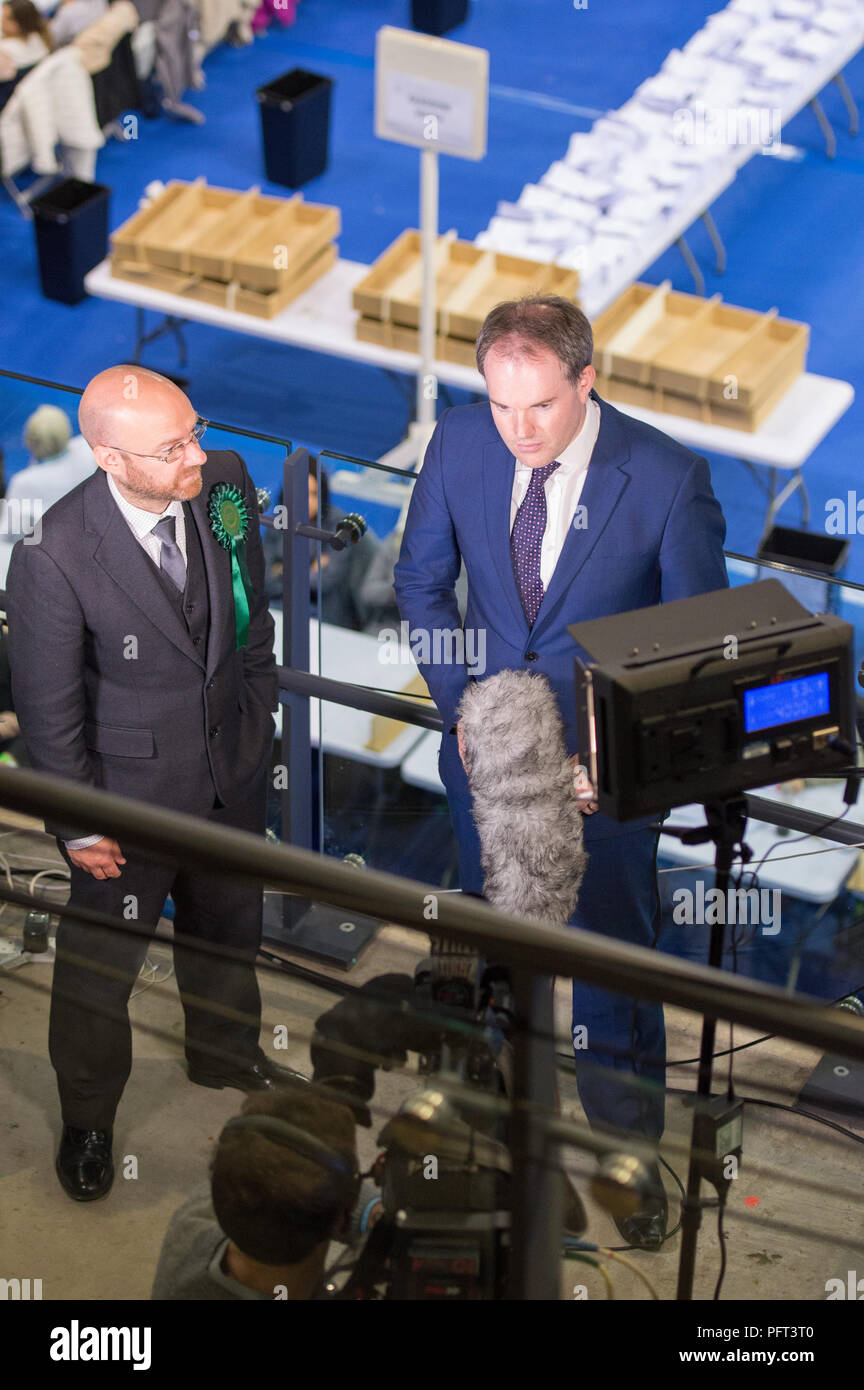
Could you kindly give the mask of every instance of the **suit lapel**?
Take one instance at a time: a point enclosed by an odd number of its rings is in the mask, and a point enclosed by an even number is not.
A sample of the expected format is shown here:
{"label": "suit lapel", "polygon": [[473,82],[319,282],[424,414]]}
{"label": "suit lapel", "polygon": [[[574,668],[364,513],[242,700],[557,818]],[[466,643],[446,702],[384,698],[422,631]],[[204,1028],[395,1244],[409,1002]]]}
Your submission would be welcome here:
{"label": "suit lapel", "polygon": [[192,642],[183,620],[169,600],[145,551],[134,536],[109,491],[106,476],[100,468],[88,483],[84,501],[87,527],[101,535],[94,551],[94,559],[142,612],[181,652],[200,665],[204,664]]}
{"label": "suit lapel", "polygon": [[513,572],[510,544],[510,516],[515,460],[501,440],[484,445],[482,487],[489,549],[494,562],[503,593],[512,611],[513,619],[527,636],[528,626]]}
{"label": "suit lapel", "polygon": [[544,596],[531,636],[539,633],[553,617],[555,609],[583,568],[599,538],[613,514],[619,499],[629,480],[629,474],[624,466],[629,460],[629,443],[620,426],[618,415],[598,398],[601,414],[599,431],[580,496],[578,517],[585,518],[583,527],[570,526],[549,586]]}

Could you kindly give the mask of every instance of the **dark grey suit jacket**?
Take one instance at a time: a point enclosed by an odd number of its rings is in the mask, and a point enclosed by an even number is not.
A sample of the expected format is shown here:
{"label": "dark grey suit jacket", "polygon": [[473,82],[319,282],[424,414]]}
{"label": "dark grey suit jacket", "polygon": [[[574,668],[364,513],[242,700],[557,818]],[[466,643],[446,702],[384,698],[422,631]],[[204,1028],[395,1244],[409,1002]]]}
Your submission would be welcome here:
{"label": "dark grey suit jacket", "polygon": [[[208,453],[201,492],[190,505],[201,539],[209,595],[210,623],[205,659],[168,596],[153,565],[117,507],[101,469],[51,507],[43,517],[40,543],[18,542],[13,551],[7,579],[7,615],[15,707],[33,768],[188,813],[207,815],[217,795],[227,807],[239,803],[255,785],[271,749],[278,698],[272,623],[267,606],[256,494],[244,464],[235,452]],[[235,625],[230,556],[213,537],[207,514],[211,488],[224,480],[243,490],[252,522],[245,548],[253,591],[247,647],[235,652]],[[87,824],[86,817],[75,826],[46,823],[50,832],[66,840],[111,831],[109,826]]]}

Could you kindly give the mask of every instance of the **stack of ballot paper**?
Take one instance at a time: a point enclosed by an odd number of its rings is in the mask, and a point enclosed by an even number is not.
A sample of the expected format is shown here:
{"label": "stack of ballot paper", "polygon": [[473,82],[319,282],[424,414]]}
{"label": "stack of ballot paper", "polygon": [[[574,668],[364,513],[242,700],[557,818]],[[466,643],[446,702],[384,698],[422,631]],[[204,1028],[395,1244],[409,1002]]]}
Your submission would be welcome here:
{"label": "stack of ballot paper", "polygon": [[779,141],[782,121],[797,111],[812,90],[813,70],[829,69],[833,53],[839,68],[857,39],[864,43],[864,0],[733,0],[725,9],[712,15],[682,49],[672,49],[658,74],[641,83],[627,103],[597,120],[590,131],[572,134],[566,153],[533,183],[526,184],[516,202],[501,202],[485,231],[475,240],[481,246],[579,268],[583,304],[587,307],[639,261],[641,247],[661,245],[666,228],[670,244],[712,199],[756,151]]}

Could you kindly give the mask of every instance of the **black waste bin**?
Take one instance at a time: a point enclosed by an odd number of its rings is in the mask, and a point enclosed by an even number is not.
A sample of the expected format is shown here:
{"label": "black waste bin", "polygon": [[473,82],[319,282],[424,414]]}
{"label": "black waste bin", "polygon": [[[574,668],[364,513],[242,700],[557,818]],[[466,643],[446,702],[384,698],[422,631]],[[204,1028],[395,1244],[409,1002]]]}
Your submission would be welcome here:
{"label": "black waste bin", "polygon": [[331,87],[332,80],[301,69],[295,69],[256,90],[260,109],[266,177],[272,182],[292,188],[297,188],[323,173],[327,167]]}
{"label": "black waste bin", "polygon": [[782,526],[773,526],[763,535],[756,552],[756,558],[789,565],[809,571],[808,575],[793,575],[769,569],[760,571],[759,578],[777,578],[786,586],[796,599],[812,612],[837,612],[841,595],[836,585],[827,583],[820,576],[839,578],[847,562],[850,547],[848,539]]}
{"label": "black waste bin", "polygon": [[30,203],[33,214],[41,284],[44,297],[68,304],[77,304],[86,296],[83,281],[86,274],[106,257],[108,248],[108,220],[110,187],[67,178]]}
{"label": "black waste bin", "polygon": [[415,30],[434,35],[442,35],[465,21],[468,15],[469,0],[411,0],[411,15],[412,25]]}

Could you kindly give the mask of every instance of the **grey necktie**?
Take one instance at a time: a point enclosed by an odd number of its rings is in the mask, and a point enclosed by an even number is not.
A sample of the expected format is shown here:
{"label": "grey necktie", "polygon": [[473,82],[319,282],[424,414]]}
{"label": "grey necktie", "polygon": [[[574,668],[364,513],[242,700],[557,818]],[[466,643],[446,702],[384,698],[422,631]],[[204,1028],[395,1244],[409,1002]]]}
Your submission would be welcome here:
{"label": "grey necktie", "polygon": [[152,528],[152,533],[160,540],[160,569],[171,581],[180,592],[184,592],[186,580],[186,565],[175,537],[175,516],[166,516]]}

